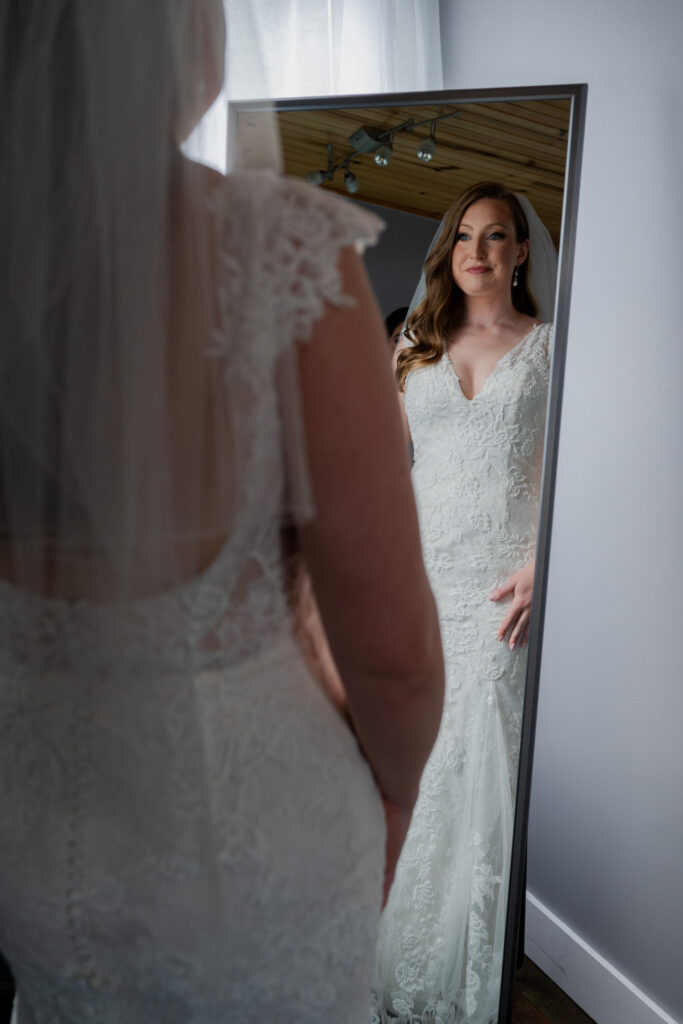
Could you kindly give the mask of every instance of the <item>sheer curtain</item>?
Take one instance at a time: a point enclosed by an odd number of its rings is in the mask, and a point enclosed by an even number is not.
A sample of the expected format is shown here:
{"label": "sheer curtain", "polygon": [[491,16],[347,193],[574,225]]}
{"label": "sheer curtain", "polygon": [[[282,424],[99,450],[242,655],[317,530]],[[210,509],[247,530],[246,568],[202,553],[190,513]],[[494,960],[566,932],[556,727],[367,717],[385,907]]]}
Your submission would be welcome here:
{"label": "sheer curtain", "polygon": [[442,88],[442,82],[438,0],[288,0],[259,0],[257,17],[265,62],[274,96],[315,96],[368,92],[409,91]]}
{"label": "sheer curtain", "polygon": [[439,11],[439,0],[259,0],[247,14],[243,0],[224,0],[229,31],[226,87],[187,145],[188,153],[223,170],[227,143],[227,95],[232,99],[274,98],[431,90],[443,88]]}

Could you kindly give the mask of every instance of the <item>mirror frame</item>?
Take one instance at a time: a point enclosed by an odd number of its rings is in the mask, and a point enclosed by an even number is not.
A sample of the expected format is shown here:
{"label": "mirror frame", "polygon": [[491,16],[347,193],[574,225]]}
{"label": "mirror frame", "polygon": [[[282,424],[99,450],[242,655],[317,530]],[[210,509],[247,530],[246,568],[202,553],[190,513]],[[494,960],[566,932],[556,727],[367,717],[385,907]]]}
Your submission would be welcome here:
{"label": "mirror frame", "polygon": [[520,928],[526,897],[527,836],[544,627],[561,421],[561,412],[568,334],[584,133],[588,88],[585,83],[524,91],[525,98],[567,98],[571,98],[570,119],[560,244],[558,255],[558,282],[554,320],[555,326],[546,427],[541,495],[526,677],[511,858],[508,901],[499,1008],[499,1024],[510,1024],[512,1018],[514,975],[516,967]]}
{"label": "mirror frame", "polygon": [[228,171],[235,156],[237,119],[241,113],[269,110],[274,113],[310,109],[397,106],[417,106],[567,99],[571,100],[558,267],[558,284],[554,317],[555,331],[550,375],[539,520],[519,758],[499,1007],[497,1024],[510,1024],[512,1017],[514,974],[517,960],[521,921],[526,895],[526,854],[533,757],[552,528],[571,293],[579,199],[579,190],[588,87],[585,83],[511,88],[343,95],[279,99],[231,101],[228,105]]}

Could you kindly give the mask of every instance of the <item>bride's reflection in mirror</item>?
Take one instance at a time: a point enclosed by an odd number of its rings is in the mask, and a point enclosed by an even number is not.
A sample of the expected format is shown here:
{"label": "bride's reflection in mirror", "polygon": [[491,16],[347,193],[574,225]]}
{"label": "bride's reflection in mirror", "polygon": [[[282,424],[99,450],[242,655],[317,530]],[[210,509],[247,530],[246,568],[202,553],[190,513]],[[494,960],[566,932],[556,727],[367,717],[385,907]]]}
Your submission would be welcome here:
{"label": "bride's reflection in mirror", "polygon": [[497,1018],[507,905],[507,891],[533,577],[553,325],[543,321],[529,286],[530,226],[518,197],[497,183],[481,183],[468,189],[447,213],[425,266],[424,296],[408,317],[396,359],[396,375],[414,452],[413,483],[418,505],[425,562],[438,605],[447,672],[446,702],[439,737],[422,778],[419,797],[380,929],[374,1014],[379,1021],[487,1024]]}

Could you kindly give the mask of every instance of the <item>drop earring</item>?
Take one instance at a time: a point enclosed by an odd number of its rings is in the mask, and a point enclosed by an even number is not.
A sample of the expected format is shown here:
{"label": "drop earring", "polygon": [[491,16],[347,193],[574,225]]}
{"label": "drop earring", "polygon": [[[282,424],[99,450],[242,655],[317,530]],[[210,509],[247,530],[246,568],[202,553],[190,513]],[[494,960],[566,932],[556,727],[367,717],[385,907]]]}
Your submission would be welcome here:
{"label": "drop earring", "polygon": [[512,283],[512,287],[517,287],[518,283],[519,270],[518,266],[515,266],[513,276]]}

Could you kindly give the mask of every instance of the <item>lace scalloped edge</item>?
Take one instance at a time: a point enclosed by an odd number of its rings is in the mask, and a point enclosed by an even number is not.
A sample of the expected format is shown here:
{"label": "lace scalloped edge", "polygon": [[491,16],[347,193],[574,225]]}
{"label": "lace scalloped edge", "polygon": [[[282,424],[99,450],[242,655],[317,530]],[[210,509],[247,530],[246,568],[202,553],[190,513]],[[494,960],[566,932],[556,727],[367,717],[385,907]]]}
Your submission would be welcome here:
{"label": "lace scalloped edge", "polygon": [[[370,1024],[461,1024],[463,1018],[458,1019],[458,1006],[452,1002],[448,1004],[443,1000],[437,997],[430,1000],[422,1013],[413,1013],[408,1010],[402,1013],[396,1013],[388,1010],[373,991],[373,999],[370,1016]],[[497,1024],[497,1014],[485,1020],[479,1018],[476,1024]]]}

